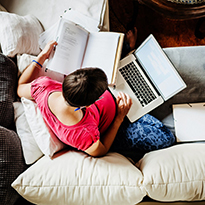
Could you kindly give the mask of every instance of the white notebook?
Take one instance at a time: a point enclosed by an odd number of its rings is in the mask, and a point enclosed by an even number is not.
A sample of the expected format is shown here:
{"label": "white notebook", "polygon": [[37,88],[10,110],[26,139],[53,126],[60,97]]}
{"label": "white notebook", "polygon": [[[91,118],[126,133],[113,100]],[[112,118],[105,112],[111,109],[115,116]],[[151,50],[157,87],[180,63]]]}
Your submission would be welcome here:
{"label": "white notebook", "polygon": [[177,142],[186,142],[201,141],[205,141],[205,102],[203,103],[197,103],[177,104],[173,105],[173,114],[175,127],[175,131],[177,139]]}

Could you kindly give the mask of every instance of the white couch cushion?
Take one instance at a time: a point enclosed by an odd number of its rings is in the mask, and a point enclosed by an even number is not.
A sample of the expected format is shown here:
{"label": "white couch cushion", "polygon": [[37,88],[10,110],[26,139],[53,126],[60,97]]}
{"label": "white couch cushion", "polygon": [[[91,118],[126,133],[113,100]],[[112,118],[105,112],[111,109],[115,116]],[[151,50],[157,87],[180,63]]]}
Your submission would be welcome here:
{"label": "white couch cushion", "polygon": [[29,201],[35,204],[47,205],[86,204],[92,204],[103,205],[107,204],[118,205],[136,204],[141,201],[146,194],[141,185],[143,177],[140,171],[127,159],[121,155],[116,153],[110,153],[101,158],[93,158],[81,152],[73,151],[61,151],[61,153],[55,155],[55,156],[52,160],[45,156],[39,160],[18,177],[12,184],[13,188],[15,188],[17,192]]}
{"label": "white couch cushion", "polygon": [[144,176],[143,184],[147,192],[148,196],[156,200],[163,201],[180,201],[205,200],[205,143],[191,143],[189,144],[182,144],[174,146],[169,148],[151,152],[147,154],[141,159],[139,163],[139,167],[142,172]]}

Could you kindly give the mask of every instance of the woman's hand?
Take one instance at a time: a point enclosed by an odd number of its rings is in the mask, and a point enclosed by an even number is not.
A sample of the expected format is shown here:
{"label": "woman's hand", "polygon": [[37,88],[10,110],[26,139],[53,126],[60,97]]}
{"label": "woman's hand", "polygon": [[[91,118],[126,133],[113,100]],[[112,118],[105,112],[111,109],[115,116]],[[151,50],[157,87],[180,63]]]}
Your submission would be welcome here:
{"label": "woman's hand", "polygon": [[37,59],[39,63],[43,64],[46,59],[48,59],[50,55],[54,48],[55,45],[56,47],[57,43],[56,41],[50,41],[41,52],[38,56]]}
{"label": "woman's hand", "polygon": [[123,121],[124,118],[127,114],[132,104],[132,101],[128,94],[121,92],[119,92],[119,94],[116,99],[117,107],[117,112],[116,119],[119,119],[117,120]]}

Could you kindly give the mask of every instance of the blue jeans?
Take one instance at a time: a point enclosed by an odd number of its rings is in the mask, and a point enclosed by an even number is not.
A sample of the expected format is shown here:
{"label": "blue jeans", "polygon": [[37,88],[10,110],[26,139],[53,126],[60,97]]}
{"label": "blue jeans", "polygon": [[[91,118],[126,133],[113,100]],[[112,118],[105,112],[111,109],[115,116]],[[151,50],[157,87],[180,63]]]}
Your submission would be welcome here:
{"label": "blue jeans", "polygon": [[131,157],[134,161],[138,160],[146,153],[153,150],[156,150],[168,147],[174,144],[175,142],[175,137],[169,129],[161,122],[159,120],[152,116],[148,114],[146,114],[138,120],[133,123],[129,123],[131,122],[126,118],[124,120],[119,129],[115,139],[112,146],[110,150],[113,151],[120,153],[128,157]]}

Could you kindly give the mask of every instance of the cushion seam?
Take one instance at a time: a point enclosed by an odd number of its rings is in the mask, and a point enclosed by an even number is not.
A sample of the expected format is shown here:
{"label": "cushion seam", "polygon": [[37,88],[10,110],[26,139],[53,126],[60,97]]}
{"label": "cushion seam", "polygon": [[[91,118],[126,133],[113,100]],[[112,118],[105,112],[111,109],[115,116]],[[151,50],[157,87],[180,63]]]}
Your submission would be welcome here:
{"label": "cushion seam", "polygon": [[178,182],[174,182],[160,183],[145,184],[144,185],[144,186],[148,186],[163,185],[167,185],[176,184],[180,184],[185,183],[183,184],[187,183],[196,182],[201,182],[205,180],[205,179],[200,179],[198,180],[194,180],[186,181]]}

